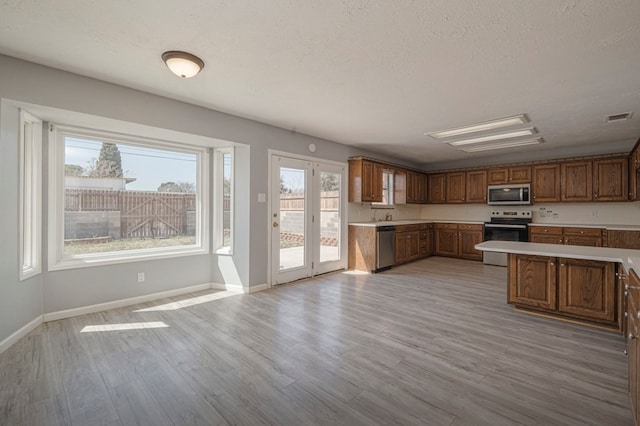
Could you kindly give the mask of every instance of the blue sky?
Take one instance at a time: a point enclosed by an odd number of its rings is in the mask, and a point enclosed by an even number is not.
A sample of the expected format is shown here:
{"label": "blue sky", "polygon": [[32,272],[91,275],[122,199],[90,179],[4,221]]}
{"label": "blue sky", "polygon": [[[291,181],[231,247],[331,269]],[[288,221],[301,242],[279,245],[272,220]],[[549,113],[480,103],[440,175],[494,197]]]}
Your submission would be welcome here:
{"label": "blue sky", "polygon": [[[140,190],[155,191],[161,183],[169,181],[178,182],[190,182],[196,184],[196,155],[194,154],[154,149],[133,145],[117,144],[121,155],[124,177],[136,178],[135,182],[127,184],[127,190]],[[86,167],[91,160],[98,158],[102,142],[70,137],[65,137],[65,164],[71,164]]]}

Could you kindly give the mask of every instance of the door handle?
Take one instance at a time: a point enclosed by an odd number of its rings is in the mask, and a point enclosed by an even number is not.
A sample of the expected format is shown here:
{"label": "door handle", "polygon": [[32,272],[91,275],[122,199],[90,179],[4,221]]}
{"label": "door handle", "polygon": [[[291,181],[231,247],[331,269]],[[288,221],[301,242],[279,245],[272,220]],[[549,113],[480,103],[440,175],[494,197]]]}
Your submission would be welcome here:
{"label": "door handle", "polygon": [[276,228],[279,226],[279,223],[274,221],[272,225],[275,229]]}

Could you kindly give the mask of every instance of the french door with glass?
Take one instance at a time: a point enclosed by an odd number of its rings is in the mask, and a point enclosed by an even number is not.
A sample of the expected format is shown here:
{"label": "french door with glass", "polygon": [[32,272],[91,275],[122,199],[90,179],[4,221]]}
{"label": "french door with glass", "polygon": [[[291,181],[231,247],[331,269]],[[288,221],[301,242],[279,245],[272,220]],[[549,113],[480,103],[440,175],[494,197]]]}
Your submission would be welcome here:
{"label": "french door with glass", "polygon": [[346,166],[303,159],[272,155],[270,199],[271,255],[271,284],[280,284],[336,270],[346,268],[346,224],[344,223]]}

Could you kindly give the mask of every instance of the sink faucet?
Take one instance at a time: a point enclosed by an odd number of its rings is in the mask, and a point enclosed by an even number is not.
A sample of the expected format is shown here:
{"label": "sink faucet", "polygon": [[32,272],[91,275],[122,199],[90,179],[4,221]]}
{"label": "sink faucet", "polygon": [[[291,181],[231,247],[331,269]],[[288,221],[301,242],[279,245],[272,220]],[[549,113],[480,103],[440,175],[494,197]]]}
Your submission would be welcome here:
{"label": "sink faucet", "polygon": [[385,221],[392,221],[392,215],[390,212],[386,214],[385,217]]}

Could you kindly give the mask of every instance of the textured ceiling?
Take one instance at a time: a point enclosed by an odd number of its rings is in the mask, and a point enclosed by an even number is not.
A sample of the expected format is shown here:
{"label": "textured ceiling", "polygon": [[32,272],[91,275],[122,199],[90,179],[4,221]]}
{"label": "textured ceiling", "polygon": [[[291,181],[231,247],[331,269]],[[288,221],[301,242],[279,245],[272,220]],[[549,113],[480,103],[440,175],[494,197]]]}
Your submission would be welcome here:
{"label": "textured ceiling", "polygon": [[[175,1],[153,0],[122,1],[72,0],[27,1],[0,0],[0,53],[139,89],[293,130],[425,164],[425,166],[496,162],[498,152],[515,160],[629,150],[640,134],[640,1],[481,0],[397,1],[380,0],[298,1],[191,0]],[[538,146],[471,154],[462,153],[429,137],[423,133],[521,113],[527,113],[547,143]],[[199,55],[207,65],[201,74],[190,80],[181,80],[169,73],[159,58],[164,50],[185,50]],[[604,115],[635,111],[633,120],[615,124],[604,124]]]}

